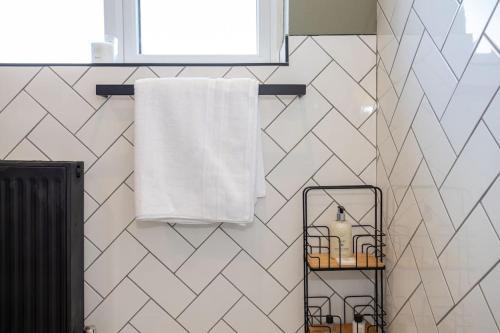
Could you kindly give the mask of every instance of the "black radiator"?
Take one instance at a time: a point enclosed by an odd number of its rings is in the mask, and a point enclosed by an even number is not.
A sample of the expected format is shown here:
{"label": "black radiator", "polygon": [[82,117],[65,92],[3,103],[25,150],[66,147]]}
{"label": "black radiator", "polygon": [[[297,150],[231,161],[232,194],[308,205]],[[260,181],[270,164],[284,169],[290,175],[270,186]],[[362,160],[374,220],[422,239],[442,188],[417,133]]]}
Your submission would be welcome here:
{"label": "black radiator", "polygon": [[0,161],[0,332],[13,333],[81,333],[83,328],[83,163],[79,162],[34,162]]}

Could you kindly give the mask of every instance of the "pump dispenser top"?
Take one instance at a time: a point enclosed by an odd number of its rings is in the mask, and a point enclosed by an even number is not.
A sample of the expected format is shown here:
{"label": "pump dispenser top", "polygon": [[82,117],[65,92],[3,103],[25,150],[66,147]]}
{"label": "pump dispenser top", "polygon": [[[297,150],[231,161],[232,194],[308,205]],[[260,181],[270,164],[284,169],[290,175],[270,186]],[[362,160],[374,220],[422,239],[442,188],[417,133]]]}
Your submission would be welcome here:
{"label": "pump dispenser top", "polygon": [[345,208],[342,206],[338,206],[337,215],[337,219],[335,220],[339,221],[343,221],[347,220],[345,218]]}

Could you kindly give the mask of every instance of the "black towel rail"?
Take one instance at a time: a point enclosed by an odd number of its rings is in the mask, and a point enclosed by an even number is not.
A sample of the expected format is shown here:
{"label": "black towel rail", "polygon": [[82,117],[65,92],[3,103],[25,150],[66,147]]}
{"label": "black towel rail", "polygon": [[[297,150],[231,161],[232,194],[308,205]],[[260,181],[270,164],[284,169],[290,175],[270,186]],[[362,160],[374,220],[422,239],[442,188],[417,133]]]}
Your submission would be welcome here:
{"label": "black towel rail", "polygon": [[[306,84],[259,84],[259,95],[295,95],[302,96],[306,94]],[[134,95],[134,85],[110,85],[100,84],[96,86],[96,95],[102,96],[106,97],[116,95]]]}

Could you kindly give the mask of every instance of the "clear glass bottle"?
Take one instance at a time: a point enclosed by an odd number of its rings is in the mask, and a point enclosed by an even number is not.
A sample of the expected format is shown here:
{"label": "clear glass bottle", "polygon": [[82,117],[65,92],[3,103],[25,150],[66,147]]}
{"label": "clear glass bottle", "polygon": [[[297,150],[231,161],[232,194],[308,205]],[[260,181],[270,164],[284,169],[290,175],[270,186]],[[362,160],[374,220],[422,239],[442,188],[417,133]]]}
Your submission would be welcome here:
{"label": "clear glass bottle", "polygon": [[[342,260],[347,259],[341,263],[343,264],[348,263],[352,260],[353,255],[352,248],[352,224],[346,221],[345,208],[342,206],[338,206],[337,217],[336,221],[332,222],[329,227],[330,229],[330,235],[335,237],[330,238],[330,256],[338,261],[340,256]],[[339,241],[340,243],[340,249],[339,246]]]}

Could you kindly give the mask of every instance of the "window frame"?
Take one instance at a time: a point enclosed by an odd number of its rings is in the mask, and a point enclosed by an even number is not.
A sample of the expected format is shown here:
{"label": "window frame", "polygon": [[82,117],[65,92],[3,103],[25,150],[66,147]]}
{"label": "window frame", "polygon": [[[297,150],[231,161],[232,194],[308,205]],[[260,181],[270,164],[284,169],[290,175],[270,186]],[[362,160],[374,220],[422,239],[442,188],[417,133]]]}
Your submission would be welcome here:
{"label": "window frame", "polygon": [[[178,63],[187,64],[214,64],[247,63],[265,64],[270,63],[280,63],[281,55],[287,51],[283,49],[286,31],[281,29],[281,24],[286,26],[285,22],[278,23],[278,7],[273,0],[257,0],[258,12],[258,19],[257,26],[259,30],[257,35],[258,45],[258,55],[147,55],[139,53],[139,6],[140,0],[104,0],[105,34],[116,37],[118,41],[118,53],[117,62],[130,63],[143,63],[174,64]],[[288,8],[282,8],[283,12]],[[287,19],[285,14],[283,19]]]}

